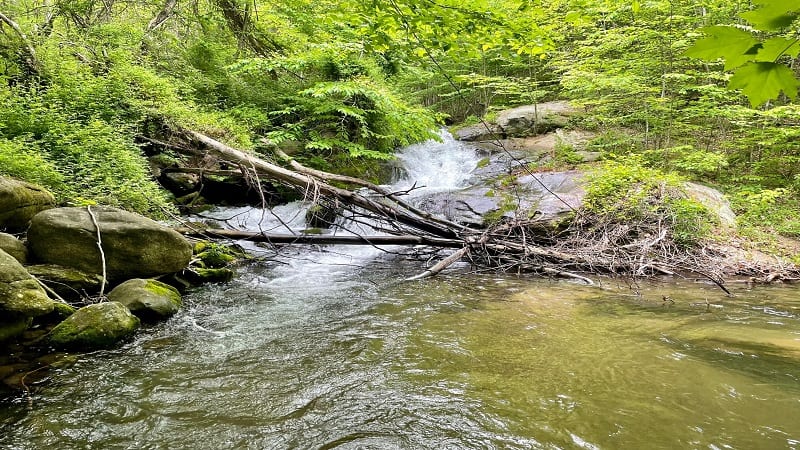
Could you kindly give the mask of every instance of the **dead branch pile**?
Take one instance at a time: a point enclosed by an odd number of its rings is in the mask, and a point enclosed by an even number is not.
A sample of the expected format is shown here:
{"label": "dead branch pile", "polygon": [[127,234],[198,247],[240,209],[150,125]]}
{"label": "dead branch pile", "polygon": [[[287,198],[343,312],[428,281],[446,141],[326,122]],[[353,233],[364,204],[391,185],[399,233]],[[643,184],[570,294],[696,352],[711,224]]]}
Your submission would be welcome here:
{"label": "dead branch pile", "polygon": [[[579,273],[621,275],[635,278],[661,274],[692,273],[709,279],[727,292],[722,282],[721,262],[725,255],[701,246],[691,248],[675,244],[669,218],[657,214],[634,222],[622,223],[579,211],[571,225],[558,231],[543,232],[543,225],[535,220],[518,220],[499,223],[486,229],[475,229],[437,217],[404,201],[402,195],[359,179],[337,175],[307,168],[282,153],[276,153],[291,169],[230,147],[207,136],[193,131],[185,131],[187,139],[220,159],[236,163],[247,178],[265,177],[303,192],[306,198],[323,207],[338,210],[350,219],[337,225],[352,232],[351,236],[330,236],[320,237],[239,232],[220,232],[222,236],[276,243],[361,243],[373,245],[420,245],[457,249],[454,253],[419,276],[434,275],[461,258],[469,258],[476,266],[509,271],[525,271],[577,279],[592,285],[591,280]],[[331,182],[360,188],[352,191],[335,186]],[[365,227],[373,230],[371,235],[364,232]]]}

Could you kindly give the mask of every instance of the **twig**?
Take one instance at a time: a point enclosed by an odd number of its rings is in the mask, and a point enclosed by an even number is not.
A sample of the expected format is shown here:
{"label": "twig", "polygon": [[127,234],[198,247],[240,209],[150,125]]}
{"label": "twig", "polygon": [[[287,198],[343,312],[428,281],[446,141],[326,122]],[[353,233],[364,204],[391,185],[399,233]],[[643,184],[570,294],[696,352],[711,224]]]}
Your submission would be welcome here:
{"label": "twig", "polygon": [[102,266],[102,277],[100,289],[99,294],[101,301],[104,296],[104,292],[107,279],[107,267],[105,255],[102,244],[101,233],[97,220],[94,214],[91,209],[91,206],[87,205],[87,211],[91,218],[92,222],[95,227],[97,240],[96,243],[100,254]]}
{"label": "twig", "polygon": [[469,251],[469,247],[463,247],[427,270],[417,275],[405,279],[405,281],[410,281],[422,279],[438,274],[440,272],[465,256]]}

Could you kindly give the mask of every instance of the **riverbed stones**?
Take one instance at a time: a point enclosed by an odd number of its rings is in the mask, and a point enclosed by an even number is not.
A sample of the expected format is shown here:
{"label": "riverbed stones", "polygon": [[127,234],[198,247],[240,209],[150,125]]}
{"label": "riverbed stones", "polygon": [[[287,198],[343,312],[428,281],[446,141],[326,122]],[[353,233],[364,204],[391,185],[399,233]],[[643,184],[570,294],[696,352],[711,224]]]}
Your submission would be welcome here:
{"label": "riverbed stones", "polygon": [[55,205],[55,197],[42,187],[22,181],[4,177],[0,177],[0,229],[15,230],[24,230],[33,216],[43,210],[51,208]]}
{"label": "riverbed stones", "polygon": [[[144,278],[179,271],[187,266],[192,256],[192,245],[178,233],[148,218],[111,207],[92,207],[91,211],[95,217],[100,230],[103,250],[109,279],[118,281],[134,277]],[[101,254],[98,249],[95,225],[86,207],[53,208],[42,212],[33,217],[28,234],[29,247],[34,257],[41,262],[69,267],[93,274],[102,274]]]}
{"label": "riverbed stones", "polygon": [[0,232],[0,250],[4,251],[16,259],[23,265],[27,262],[28,251],[24,243],[12,235]]}
{"label": "riverbed stones", "polygon": [[140,320],[134,315],[121,303],[112,301],[91,305],[81,308],[53,328],[47,337],[47,343],[58,349],[88,351],[98,349],[109,348],[133,334],[140,326]]}
{"label": "riverbed stones", "polygon": [[25,317],[34,317],[46,314],[52,311],[54,306],[52,301],[38,283],[17,260],[4,251],[0,250],[0,311],[7,314],[13,314]]}
{"label": "riverbed stones", "polygon": [[131,279],[114,288],[108,295],[109,300],[123,304],[135,315],[145,322],[154,322],[165,319],[177,313],[181,305],[181,294],[173,287],[153,279]]}
{"label": "riverbed stones", "polygon": [[20,315],[6,314],[0,317],[0,343],[14,338],[25,332],[32,323],[32,318]]}

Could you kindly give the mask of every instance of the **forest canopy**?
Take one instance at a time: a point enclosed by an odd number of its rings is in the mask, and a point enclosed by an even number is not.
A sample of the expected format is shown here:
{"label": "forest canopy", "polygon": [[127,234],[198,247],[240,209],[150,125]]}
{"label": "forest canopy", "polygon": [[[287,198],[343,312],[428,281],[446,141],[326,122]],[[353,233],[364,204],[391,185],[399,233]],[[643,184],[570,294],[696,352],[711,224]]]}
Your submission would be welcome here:
{"label": "forest canopy", "polygon": [[629,161],[721,187],[733,200],[744,226],[800,236],[800,110],[794,102],[798,87],[798,6],[781,0],[644,1],[640,0],[481,0],[467,3],[453,0],[296,1],[228,0],[0,0],[0,173],[44,184],[66,203],[105,203],[156,216],[171,208],[169,198],[152,179],[141,145],[147,139],[168,140],[177,129],[193,129],[241,148],[260,152],[266,141],[293,149],[295,158],[311,167],[371,177],[380,160],[389,159],[397,147],[434,137],[439,126],[474,122],[508,107],[557,99],[569,100],[587,111],[575,125],[598,133],[589,146],[609,160]]}

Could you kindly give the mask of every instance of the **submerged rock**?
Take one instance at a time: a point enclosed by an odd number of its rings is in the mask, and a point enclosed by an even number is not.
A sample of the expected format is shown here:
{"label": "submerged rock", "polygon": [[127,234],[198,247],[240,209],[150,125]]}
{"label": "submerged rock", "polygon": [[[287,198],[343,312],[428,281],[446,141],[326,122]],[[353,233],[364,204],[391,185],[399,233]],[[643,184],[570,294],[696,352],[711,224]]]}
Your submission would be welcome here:
{"label": "submerged rock", "polygon": [[33,216],[43,210],[51,208],[55,205],[55,197],[42,187],[29,183],[0,176],[0,229],[23,230],[28,224]]}
{"label": "submerged rock", "polygon": [[53,311],[54,303],[38,283],[17,260],[4,251],[0,249],[0,309],[6,313],[16,314],[25,317],[36,317]]}
{"label": "submerged rock", "polygon": [[109,301],[118,302],[124,305],[135,315],[143,321],[148,322],[163,320],[177,313],[182,303],[180,293],[174,287],[152,279],[131,279],[114,288],[108,295]]}
{"label": "submerged rock", "polygon": [[[148,218],[111,207],[93,207],[92,211],[97,220],[101,235],[109,279],[113,281],[136,277],[147,277],[180,271],[187,266],[192,256],[192,246],[182,235]],[[101,256],[97,246],[95,226],[86,208],[73,207],[53,209],[39,213],[33,219],[27,236],[31,252],[39,261],[73,268],[93,274],[102,274]]]}
{"label": "submerged rock", "polygon": [[5,233],[0,233],[0,250],[4,251],[16,259],[23,265],[27,262],[28,251],[24,243],[12,235]]}
{"label": "submerged rock", "polygon": [[88,351],[98,349],[109,348],[133,334],[140,327],[140,320],[129,311],[123,304],[116,302],[105,302],[87,306],[78,310],[51,330],[46,340],[49,344],[59,349]]}

